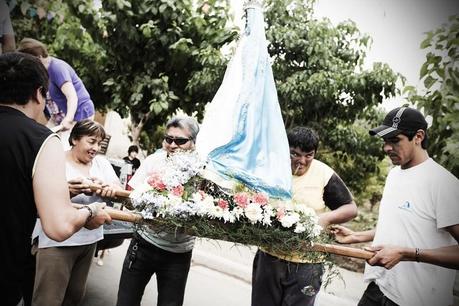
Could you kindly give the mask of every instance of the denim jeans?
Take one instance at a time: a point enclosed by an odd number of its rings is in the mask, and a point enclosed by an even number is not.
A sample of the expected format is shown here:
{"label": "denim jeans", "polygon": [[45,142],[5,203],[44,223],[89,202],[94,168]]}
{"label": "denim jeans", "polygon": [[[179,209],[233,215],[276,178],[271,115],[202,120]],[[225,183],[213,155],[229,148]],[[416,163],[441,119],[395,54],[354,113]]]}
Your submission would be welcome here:
{"label": "denim jeans", "polygon": [[140,237],[134,237],[131,242],[124,261],[122,271],[119,287],[118,294],[117,306],[131,306],[140,305],[145,288],[154,273],[156,274],[157,280],[158,299],[157,306],[181,306],[183,302],[187,278],[190,267],[192,252],[180,253],[169,252],[157,247]]}
{"label": "denim jeans", "polygon": [[397,306],[397,304],[392,301],[383,294],[376,283],[372,282],[368,285],[368,286],[358,304],[358,306]]}
{"label": "denim jeans", "polygon": [[287,261],[280,259],[259,250],[254,259],[252,279],[252,306],[302,306],[313,305],[322,283],[323,268],[323,264],[296,263]]}

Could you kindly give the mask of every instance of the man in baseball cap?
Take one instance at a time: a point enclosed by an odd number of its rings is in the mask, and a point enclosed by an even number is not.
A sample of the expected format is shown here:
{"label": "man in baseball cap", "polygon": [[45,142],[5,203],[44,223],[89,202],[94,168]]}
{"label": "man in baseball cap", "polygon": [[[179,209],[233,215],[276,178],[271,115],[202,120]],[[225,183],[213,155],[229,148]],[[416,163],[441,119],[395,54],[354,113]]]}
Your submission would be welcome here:
{"label": "man in baseball cap", "polygon": [[380,206],[377,226],[375,230],[356,232],[341,226],[335,226],[333,230],[337,242],[350,243],[374,241],[369,249],[375,253],[366,266],[364,278],[369,284],[358,305],[452,305],[455,274],[454,269],[459,269],[459,180],[444,168],[429,157],[426,147],[428,125],[423,115],[416,109],[404,106],[389,112],[381,125],[369,131],[370,135],[381,136],[384,142],[383,149],[396,167],[392,168],[387,177]]}
{"label": "man in baseball cap", "polygon": [[403,131],[415,132],[420,129],[426,131],[428,126],[427,122],[421,112],[413,108],[402,106],[394,109],[387,114],[384,120],[382,125],[372,129],[369,131],[370,135],[374,136],[376,135],[385,138],[389,138],[395,136]]}
{"label": "man in baseball cap", "polygon": [[[429,158],[428,154],[426,150],[427,146],[427,129],[428,125],[422,113],[413,108],[404,106],[393,109],[389,112],[384,119],[383,124],[370,130],[369,134],[373,136],[378,136],[383,138],[385,142],[383,149],[389,157],[394,165],[400,165],[402,169],[409,168],[420,163]],[[406,138],[406,142],[402,141]]]}

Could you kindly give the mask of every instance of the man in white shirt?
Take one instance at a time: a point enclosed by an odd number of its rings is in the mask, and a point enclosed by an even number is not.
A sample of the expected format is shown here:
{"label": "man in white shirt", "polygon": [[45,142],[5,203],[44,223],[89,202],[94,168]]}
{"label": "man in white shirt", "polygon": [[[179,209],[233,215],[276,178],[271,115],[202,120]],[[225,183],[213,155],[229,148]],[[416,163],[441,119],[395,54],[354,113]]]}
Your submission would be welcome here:
{"label": "man in white shirt", "polygon": [[382,125],[370,130],[370,134],[382,137],[384,141],[383,149],[395,166],[388,175],[383,194],[376,231],[354,232],[341,226],[335,226],[334,230],[337,241],[347,243],[373,241],[373,246],[369,249],[376,253],[369,261],[365,269],[365,280],[369,285],[358,305],[452,305],[455,269],[459,269],[459,180],[429,157],[426,150],[427,142],[427,123],[423,115],[413,108],[400,107],[388,112]]}

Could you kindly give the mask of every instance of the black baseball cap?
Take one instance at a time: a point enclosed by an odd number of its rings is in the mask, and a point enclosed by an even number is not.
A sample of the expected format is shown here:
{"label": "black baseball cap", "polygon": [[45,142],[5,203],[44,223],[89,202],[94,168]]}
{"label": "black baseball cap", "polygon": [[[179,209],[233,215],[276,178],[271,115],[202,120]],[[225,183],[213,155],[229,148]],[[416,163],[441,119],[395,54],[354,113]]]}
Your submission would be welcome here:
{"label": "black baseball cap", "polygon": [[415,132],[420,129],[425,131],[428,125],[423,114],[416,109],[403,106],[405,107],[399,107],[392,110],[388,113],[384,119],[383,124],[377,127],[370,130],[369,133],[372,137],[376,135],[385,138],[390,138],[395,136],[401,133],[402,131]]}

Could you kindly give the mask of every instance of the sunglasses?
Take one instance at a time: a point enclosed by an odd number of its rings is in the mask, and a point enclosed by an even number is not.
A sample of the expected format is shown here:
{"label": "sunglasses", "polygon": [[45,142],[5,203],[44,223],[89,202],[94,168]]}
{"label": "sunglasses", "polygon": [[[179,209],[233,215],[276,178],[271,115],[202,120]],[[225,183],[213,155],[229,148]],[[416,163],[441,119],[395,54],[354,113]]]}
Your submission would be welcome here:
{"label": "sunglasses", "polygon": [[188,138],[173,137],[169,136],[165,135],[167,136],[164,136],[164,141],[165,139],[166,143],[171,144],[174,142],[178,146],[186,144],[190,139]]}

